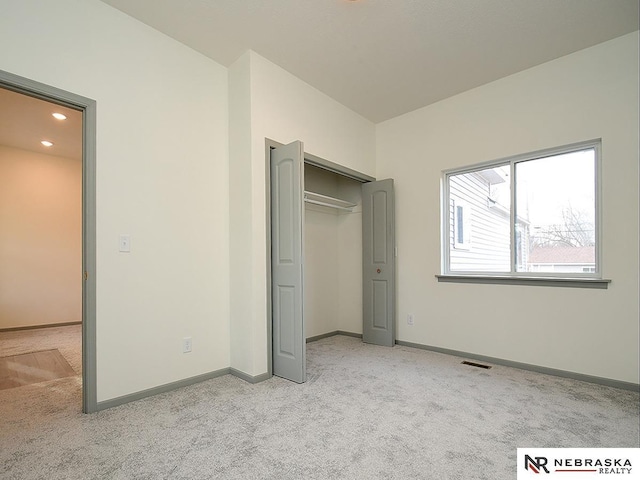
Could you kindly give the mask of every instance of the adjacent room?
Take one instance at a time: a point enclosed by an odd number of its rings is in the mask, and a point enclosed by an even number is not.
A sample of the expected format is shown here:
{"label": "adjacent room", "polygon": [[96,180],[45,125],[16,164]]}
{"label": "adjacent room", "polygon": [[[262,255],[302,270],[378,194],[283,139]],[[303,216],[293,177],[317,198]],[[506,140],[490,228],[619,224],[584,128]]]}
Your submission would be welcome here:
{"label": "adjacent room", "polygon": [[81,244],[82,230],[82,171],[82,124],[80,112],[36,98],[0,88],[0,267],[0,389],[14,388],[60,378],[80,377],[82,365],[81,325],[82,313],[82,248]]}
{"label": "adjacent room", "polygon": [[[340,478],[511,479],[521,464],[517,448],[640,448],[639,357],[639,16],[637,0],[330,1],[178,0],[0,0],[0,363],[0,453],[0,478]],[[68,120],[46,119],[77,126],[75,152],[53,151],[63,143],[31,148],[18,143],[9,95],[63,108]],[[41,133],[33,118],[22,131]],[[48,358],[15,359],[45,352]]]}

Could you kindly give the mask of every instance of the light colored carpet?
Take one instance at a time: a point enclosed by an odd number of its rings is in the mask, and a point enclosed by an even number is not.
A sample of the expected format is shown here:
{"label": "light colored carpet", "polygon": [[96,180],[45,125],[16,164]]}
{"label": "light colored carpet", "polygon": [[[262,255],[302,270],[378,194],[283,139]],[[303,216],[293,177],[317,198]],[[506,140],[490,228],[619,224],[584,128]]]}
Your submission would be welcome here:
{"label": "light colored carpet", "polygon": [[637,393],[497,366],[488,371],[462,365],[460,358],[398,346],[390,348],[367,345],[352,337],[336,336],[308,344],[308,383],[299,385],[275,377],[254,386],[229,375],[91,415],[80,414],[80,382],[75,377],[0,392],[0,478],[7,479],[470,479],[515,479],[516,447],[639,447],[639,401]]}

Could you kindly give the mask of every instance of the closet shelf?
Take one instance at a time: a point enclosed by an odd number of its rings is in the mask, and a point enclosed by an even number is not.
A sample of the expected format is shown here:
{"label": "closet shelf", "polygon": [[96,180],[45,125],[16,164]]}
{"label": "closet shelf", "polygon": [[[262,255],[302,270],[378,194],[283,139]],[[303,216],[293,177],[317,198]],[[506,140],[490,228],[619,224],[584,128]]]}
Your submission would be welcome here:
{"label": "closet shelf", "polygon": [[356,207],[356,204],[332,197],[308,191],[304,191],[304,201],[311,204],[319,205],[323,206],[351,212],[354,207]]}

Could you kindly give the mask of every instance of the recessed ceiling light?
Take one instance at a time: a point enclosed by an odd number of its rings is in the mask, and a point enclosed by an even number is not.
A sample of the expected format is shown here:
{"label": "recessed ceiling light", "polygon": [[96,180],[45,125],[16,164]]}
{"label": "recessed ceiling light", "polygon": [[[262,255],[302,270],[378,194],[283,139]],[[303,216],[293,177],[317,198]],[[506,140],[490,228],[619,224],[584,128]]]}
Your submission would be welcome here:
{"label": "recessed ceiling light", "polygon": [[52,114],[53,117],[59,120],[65,120],[67,119],[66,115],[57,112]]}
{"label": "recessed ceiling light", "polygon": [[41,144],[46,147],[50,147],[53,146],[53,143],[49,141],[45,140],[44,140],[40,142],[42,143]]}

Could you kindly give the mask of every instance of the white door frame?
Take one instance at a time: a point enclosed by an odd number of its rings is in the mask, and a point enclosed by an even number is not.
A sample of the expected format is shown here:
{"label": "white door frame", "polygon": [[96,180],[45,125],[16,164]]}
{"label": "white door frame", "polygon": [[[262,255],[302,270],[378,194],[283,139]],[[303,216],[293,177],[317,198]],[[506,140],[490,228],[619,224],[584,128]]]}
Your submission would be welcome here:
{"label": "white door frame", "polygon": [[87,413],[97,412],[96,329],[96,174],[96,101],[60,89],[0,70],[0,87],[83,112],[82,123],[83,128],[82,137],[82,272],[83,277],[82,288],[82,412]]}

